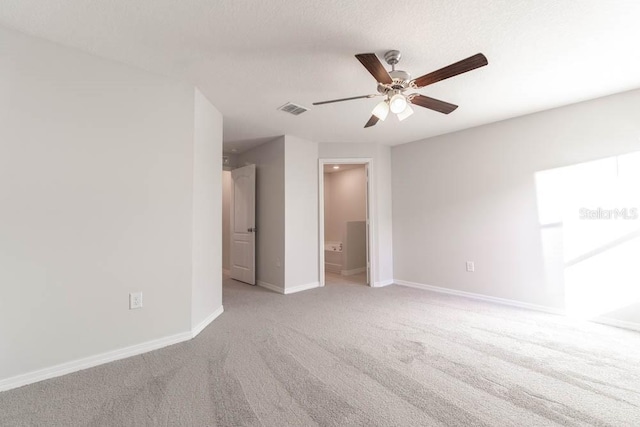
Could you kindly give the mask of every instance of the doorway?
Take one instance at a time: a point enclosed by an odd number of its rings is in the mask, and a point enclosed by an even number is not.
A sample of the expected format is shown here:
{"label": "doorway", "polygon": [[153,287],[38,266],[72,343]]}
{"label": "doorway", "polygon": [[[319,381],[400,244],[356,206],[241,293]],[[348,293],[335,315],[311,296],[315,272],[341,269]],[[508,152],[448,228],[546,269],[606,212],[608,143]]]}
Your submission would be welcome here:
{"label": "doorway", "polygon": [[319,176],[320,224],[320,285],[370,285],[373,281],[371,274],[372,259],[370,248],[371,244],[370,189],[371,159],[320,159]]}

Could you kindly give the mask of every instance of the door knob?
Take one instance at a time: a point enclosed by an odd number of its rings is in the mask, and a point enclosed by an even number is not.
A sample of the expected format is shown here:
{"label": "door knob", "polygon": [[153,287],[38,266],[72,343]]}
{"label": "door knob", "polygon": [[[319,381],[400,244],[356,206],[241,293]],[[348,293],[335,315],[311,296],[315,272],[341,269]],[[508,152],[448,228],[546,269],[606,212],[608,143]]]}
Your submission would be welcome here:
{"label": "door knob", "polygon": [[257,228],[253,227],[251,227],[246,230],[251,233],[252,232],[254,232],[254,234],[257,230]]}

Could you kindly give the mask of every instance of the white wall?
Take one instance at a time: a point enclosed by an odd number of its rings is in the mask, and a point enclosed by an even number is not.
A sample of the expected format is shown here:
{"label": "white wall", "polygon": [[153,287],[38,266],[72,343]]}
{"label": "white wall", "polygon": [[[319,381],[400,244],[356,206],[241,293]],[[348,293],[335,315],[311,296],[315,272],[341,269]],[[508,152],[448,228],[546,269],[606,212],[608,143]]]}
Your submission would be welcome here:
{"label": "white wall", "polygon": [[325,240],[330,241],[340,241],[344,240],[345,226],[347,221],[366,221],[366,175],[364,165],[354,168],[335,172],[325,173],[324,178],[325,196],[324,200]]}
{"label": "white wall", "polygon": [[285,292],[294,287],[318,283],[318,247],[317,144],[309,141],[289,136],[283,136],[237,155],[236,162],[238,168],[251,163],[256,165],[256,222],[258,230],[256,234],[256,277],[259,283],[264,282],[268,286]]}
{"label": "white wall", "polygon": [[319,278],[318,251],[318,158],[370,157],[374,160],[373,199],[378,221],[374,223],[372,233],[378,237],[373,239],[373,249],[378,255],[377,269],[373,273],[375,282],[379,285],[392,280],[391,215],[391,194],[390,147],[362,144],[321,144],[287,135],[261,145],[237,156],[237,167],[256,163],[257,171],[257,273],[257,280],[270,284],[283,291],[317,284]]}
{"label": "white wall", "polygon": [[286,288],[319,284],[318,221],[318,143],[287,135],[285,139],[285,195],[286,263],[286,273],[285,278]]}
{"label": "white wall", "polygon": [[262,281],[284,290],[285,275],[285,137],[279,137],[273,141],[263,144],[237,156],[237,166],[241,167],[247,164],[256,164],[256,226],[258,230],[256,234],[256,277],[258,281]]}
{"label": "white wall", "polygon": [[[221,199],[219,179],[205,183],[209,161],[221,169],[217,141],[194,147],[194,88],[136,69],[0,28],[0,224],[0,383],[7,378],[158,339],[191,333],[192,322],[192,261],[194,221],[210,236],[218,229],[219,217],[202,222],[194,213],[194,177],[198,184],[197,203],[213,211],[220,210],[206,198]],[[143,291],[144,309],[128,310],[128,293]],[[202,242],[197,250],[215,257],[214,243]],[[202,152],[216,158],[198,159],[194,176],[194,156]],[[221,127],[218,115],[210,125]],[[214,273],[207,267],[206,275]]]}
{"label": "white wall", "polygon": [[[633,91],[484,126],[426,140],[394,147],[392,151],[393,169],[393,242],[396,279],[504,298],[556,308],[564,308],[566,291],[564,279],[563,238],[566,233],[561,224],[542,224],[537,212],[541,199],[537,193],[536,178],[541,171],[640,150],[640,91]],[[625,321],[640,322],[640,304],[636,304],[603,315]],[[465,273],[466,260],[476,261],[476,273]]]}
{"label": "white wall", "polygon": [[222,234],[223,246],[222,269],[229,271],[230,269],[230,253],[231,243],[230,222],[231,184],[232,186],[231,171],[226,170],[222,172],[223,189],[222,206]]}
{"label": "white wall", "polygon": [[320,143],[319,148],[319,158],[373,158],[373,172],[370,178],[373,188],[371,196],[373,203],[372,211],[375,215],[375,221],[372,225],[372,251],[376,252],[378,263],[372,274],[375,285],[388,284],[393,280],[392,224],[391,193],[391,147],[374,144]]}
{"label": "white wall", "polygon": [[194,105],[194,129],[193,200],[192,279],[192,328],[195,328],[222,307],[222,236],[221,232],[222,216],[222,176],[220,172],[222,153],[222,114],[196,89]]}

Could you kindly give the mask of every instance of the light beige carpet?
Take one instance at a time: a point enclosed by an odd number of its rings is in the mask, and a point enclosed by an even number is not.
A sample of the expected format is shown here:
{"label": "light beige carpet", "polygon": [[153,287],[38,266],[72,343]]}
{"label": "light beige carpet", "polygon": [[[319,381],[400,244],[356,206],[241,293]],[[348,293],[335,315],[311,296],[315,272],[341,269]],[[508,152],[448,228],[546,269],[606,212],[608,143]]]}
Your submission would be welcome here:
{"label": "light beige carpet", "polygon": [[564,318],[396,286],[374,289],[359,285],[341,284],[285,296],[228,280],[224,289],[225,313],[193,341],[0,394],[0,426],[40,425],[45,426],[97,425],[120,426],[166,425],[171,426],[314,426],[352,425],[370,426],[512,426],[581,425],[640,426],[640,334],[601,325],[572,323]]}

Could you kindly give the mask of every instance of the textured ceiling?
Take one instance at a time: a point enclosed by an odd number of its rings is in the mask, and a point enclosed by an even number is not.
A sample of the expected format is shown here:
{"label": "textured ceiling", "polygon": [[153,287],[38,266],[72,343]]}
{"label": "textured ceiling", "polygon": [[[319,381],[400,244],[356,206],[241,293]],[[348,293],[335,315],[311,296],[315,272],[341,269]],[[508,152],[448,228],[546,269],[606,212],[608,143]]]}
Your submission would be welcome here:
{"label": "textured ceiling", "polygon": [[[198,86],[225,116],[224,133],[225,144],[236,142],[242,147],[285,133],[321,142],[375,142],[394,145],[596,97],[640,87],[640,0],[416,0],[377,1],[313,0],[226,0],[1,0],[0,5],[0,24],[100,55],[188,81]],[[315,107],[298,118],[275,109],[289,100],[309,107],[313,101],[375,93],[375,81],[352,55],[365,52],[381,54],[390,49],[400,49],[404,57],[398,67],[418,76],[481,51],[488,57],[488,66],[419,90],[423,94],[461,105],[449,116],[422,109],[401,124],[392,117],[370,129],[362,129],[377,99],[367,99]]]}

